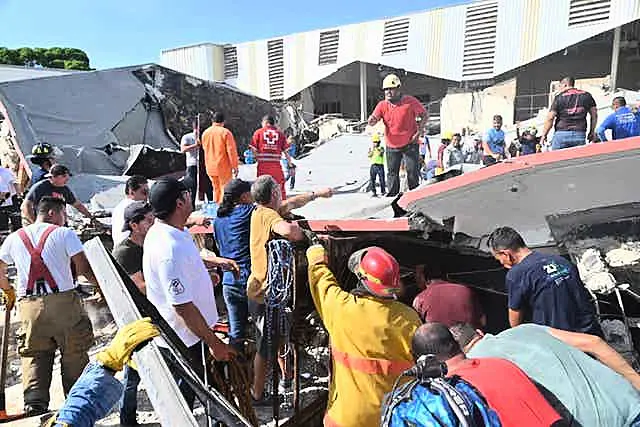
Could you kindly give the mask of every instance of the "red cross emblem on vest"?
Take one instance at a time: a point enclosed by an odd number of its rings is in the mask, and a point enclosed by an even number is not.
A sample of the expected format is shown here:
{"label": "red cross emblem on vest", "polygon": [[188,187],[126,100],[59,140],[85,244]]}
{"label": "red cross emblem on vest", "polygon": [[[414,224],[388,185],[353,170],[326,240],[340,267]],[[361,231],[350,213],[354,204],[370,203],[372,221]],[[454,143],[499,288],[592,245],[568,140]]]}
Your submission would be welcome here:
{"label": "red cross emblem on vest", "polygon": [[278,143],[279,139],[279,134],[276,130],[270,129],[266,129],[263,134],[263,137],[265,141],[268,145],[274,145]]}

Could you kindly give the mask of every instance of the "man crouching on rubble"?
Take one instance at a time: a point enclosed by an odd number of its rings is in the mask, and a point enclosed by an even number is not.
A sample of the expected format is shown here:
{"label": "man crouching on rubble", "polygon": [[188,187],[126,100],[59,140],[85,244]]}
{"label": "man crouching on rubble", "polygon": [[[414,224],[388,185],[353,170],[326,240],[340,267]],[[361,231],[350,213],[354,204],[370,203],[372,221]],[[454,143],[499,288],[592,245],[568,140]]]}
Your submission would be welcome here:
{"label": "man crouching on rubble", "polygon": [[333,362],[333,372],[328,406],[324,426],[379,426],[383,396],[392,390],[393,383],[400,374],[412,366],[411,339],[421,322],[417,313],[409,307],[396,300],[396,296],[400,289],[399,265],[394,257],[379,247],[371,247],[360,250],[351,255],[348,262],[349,269],[359,278],[358,287],[351,293],[342,290],[327,265],[327,253],[322,245],[313,245],[307,251],[309,282],[311,294],[317,310],[330,336]]}
{"label": "man crouching on rubble", "polygon": [[61,368],[63,391],[67,395],[89,361],[87,352],[94,342],[92,326],[80,297],[76,292],[71,270],[71,264],[92,283],[98,284],[84,254],[82,243],[72,229],[63,226],[66,221],[66,207],[64,199],[43,196],[38,206],[36,222],[8,236],[0,249],[0,286],[7,301],[6,309],[11,310],[16,300],[16,290],[10,286],[7,276],[7,264],[15,264],[17,271],[17,287],[18,309],[21,324],[17,335],[18,351],[21,357],[21,365],[25,412],[29,417],[47,412],[50,398],[49,394],[55,353],[58,348],[61,354]]}

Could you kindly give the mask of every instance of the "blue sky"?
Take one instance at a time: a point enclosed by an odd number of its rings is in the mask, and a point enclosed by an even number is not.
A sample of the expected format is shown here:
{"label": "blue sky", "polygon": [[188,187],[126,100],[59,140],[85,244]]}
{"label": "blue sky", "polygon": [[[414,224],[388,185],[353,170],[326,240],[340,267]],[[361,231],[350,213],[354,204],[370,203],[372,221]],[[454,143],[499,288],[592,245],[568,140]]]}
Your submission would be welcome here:
{"label": "blue sky", "polygon": [[[464,0],[334,0],[304,1],[282,0],[278,1],[240,0],[219,1],[191,0],[0,0],[0,47],[76,47],[86,51],[94,68],[106,68],[158,61],[160,49],[201,42],[232,42],[247,41],[315,29],[399,15],[409,12],[462,3]],[[224,5],[219,11],[214,5]]]}

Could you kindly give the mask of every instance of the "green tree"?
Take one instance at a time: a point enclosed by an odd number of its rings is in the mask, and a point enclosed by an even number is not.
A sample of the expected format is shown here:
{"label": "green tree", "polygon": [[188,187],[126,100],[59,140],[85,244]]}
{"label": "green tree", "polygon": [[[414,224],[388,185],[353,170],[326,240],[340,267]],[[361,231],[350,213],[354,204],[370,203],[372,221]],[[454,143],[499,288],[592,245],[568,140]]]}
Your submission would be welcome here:
{"label": "green tree", "polygon": [[5,47],[0,47],[0,64],[17,65],[32,67],[41,67],[56,68],[78,70],[91,70],[89,58],[85,52],[80,49],[55,47],[49,48],[34,48],[24,47],[16,49],[9,49]]}

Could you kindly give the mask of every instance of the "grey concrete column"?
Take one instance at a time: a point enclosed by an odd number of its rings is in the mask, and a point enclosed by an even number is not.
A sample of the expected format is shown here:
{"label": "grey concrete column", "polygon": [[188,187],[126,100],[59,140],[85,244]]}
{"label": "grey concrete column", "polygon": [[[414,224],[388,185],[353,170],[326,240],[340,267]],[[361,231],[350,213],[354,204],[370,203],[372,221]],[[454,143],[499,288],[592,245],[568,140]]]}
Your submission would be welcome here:
{"label": "grey concrete column", "polygon": [[360,62],[360,105],[361,121],[366,121],[368,117],[367,104],[367,64],[363,62]]}
{"label": "grey concrete column", "polygon": [[621,37],[621,27],[616,27],[614,30],[614,37],[612,49],[611,71],[610,74],[611,92],[615,91],[617,87],[617,82],[618,68],[620,47]]}

